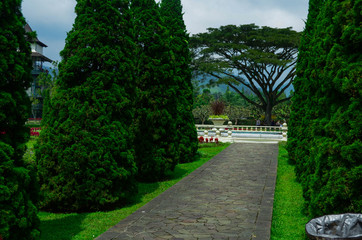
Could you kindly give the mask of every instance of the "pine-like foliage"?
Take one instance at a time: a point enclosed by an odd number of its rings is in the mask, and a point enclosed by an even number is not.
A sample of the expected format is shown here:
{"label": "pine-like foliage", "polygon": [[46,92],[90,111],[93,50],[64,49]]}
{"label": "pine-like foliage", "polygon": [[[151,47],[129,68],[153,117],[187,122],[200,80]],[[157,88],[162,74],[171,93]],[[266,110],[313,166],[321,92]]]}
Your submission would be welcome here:
{"label": "pine-like foliage", "polygon": [[42,208],[53,211],[93,211],[110,208],[124,200],[134,191],[135,185],[134,176],[136,172],[133,150],[131,146],[132,140],[129,129],[133,116],[132,98],[134,91],[132,85],[134,70],[132,58],[133,52],[129,50],[133,47],[130,26],[129,2],[125,0],[78,0],[75,11],[77,15],[73,28],[68,34],[65,47],[61,54],[62,60],[59,66],[59,76],[56,89],[45,117],[47,118],[36,149],[36,154],[42,197]]}
{"label": "pine-like foliage", "polygon": [[[322,1],[309,1],[309,10],[308,17],[299,49],[297,68],[297,76],[293,83],[295,91],[294,95],[290,120],[288,127],[288,141],[289,157],[292,163],[297,164],[296,173],[299,180],[307,183],[309,174],[314,171],[314,165],[310,165],[309,159],[310,151],[309,143],[313,140],[313,136],[312,121],[318,117],[318,100],[321,96],[320,89],[320,84],[316,82],[316,78],[310,78],[311,69],[308,74],[304,73],[313,60],[317,58],[318,53],[313,52],[311,42],[314,37],[314,29],[317,17],[322,6]],[[303,185],[307,186],[308,184]]]}
{"label": "pine-like foliage", "polygon": [[32,68],[30,47],[25,38],[25,32],[24,28],[25,22],[21,12],[21,0],[5,0],[0,2],[0,103],[0,239],[9,240],[16,239],[20,240],[25,239],[37,239],[39,236],[39,226],[40,222],[37,216],[37,210],[36,206],[38,197],[37,185],[35,181],[36,177],[33,170],[24,162],[22,157],[26,148],[25,144],[29,137],[29,129],[23,125],[30,114],[30,101],[25,91],[30,85],[32,78],[30,73]]}
{"label": "pine-like foliage", "polygon": [[138,178],[149,181],[163,178],[168,170],[173,170],[177,162],[178,150],[177,131],[175,119],[177,115],[177,89],[174,66],[175,58],[170,49],[169,35],[163,24],[158,7],[154,0],[133,0],[131,5],[134,18],[134,23],[135,31],[137,35],[135,41],[137,45],[135,56],[136,56],[138,96],[137,103],[137,114],[135,124],[135,140],[136,160],[139,172]]}
{"label": "pine-like foliage", "polygon": [[297,78],[294,83],[295,93],[289,132],[288,147],[291,159],[296,165],[297,175],[302,184],[308,212],[313,216],[335,213],[354,212],[362,212],[362,157],[362,125],[361,102],[362,84],[361,80],[362,70],[362,57],[360,48],[362,44],[361,15],[362,0],[326,0],[324,1],[310,1],[309,15],[300,50],[297,68]]}
{"label": "pine-like foliage", "polygon": [[174,77],[177,83],[177,107],[178,113],[174,120],[175,120],[178,128],[177,135],[179,143],[179,162],[183,163],[195,160],[198,147],[197,134],[195,126],[194,119],[192,112],[193,104],[193,89],[191,81],[191,74],[190,65],[191,61],[189,47],[188,43],[189,37],[186,31],[186,27],[183,20],[182,6],[180,0],[162,0],[161,5],[161,13],[165,23],[169,31],[171,39],[170,46],[176,60],[175,67]]}

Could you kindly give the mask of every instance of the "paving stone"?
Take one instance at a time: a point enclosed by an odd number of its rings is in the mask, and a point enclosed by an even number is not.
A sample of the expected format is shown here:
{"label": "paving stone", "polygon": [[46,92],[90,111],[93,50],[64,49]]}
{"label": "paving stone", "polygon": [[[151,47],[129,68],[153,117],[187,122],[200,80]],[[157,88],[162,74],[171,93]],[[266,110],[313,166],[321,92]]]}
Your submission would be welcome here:
{"label": "paving stone", "polygon": [[216,239],[239,239],[246,240],[255,239],[269,240],[270,232],[276,175],[278,148],[278,144],[238,143],[234,143],[229,147],[159,196],[97,238],[97,240],[126,239]]}

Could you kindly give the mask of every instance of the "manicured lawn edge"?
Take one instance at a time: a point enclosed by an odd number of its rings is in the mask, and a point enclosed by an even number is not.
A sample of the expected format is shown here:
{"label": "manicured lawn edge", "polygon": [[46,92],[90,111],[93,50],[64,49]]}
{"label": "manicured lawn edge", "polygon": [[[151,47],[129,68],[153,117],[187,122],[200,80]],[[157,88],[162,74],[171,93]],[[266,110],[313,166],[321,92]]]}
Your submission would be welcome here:
{"label": "manicured lawn edge", "polygon": [[288,163],[288,153],[285,147],[286,143],[282,141],[279,145],[278,168],[274,200],[273,214],[271,232],[271,240],[303,240],[307,239],[305,232],[305,224],[310,220],[307,216],[303,214],[303,208],[304,202],[301,185],[297,182],[294,170],[294,166]]}
{"label": "manicured lawn edge", "polygon": [[[154,183],[139,183],[139,193],[135,198],[135,202],[119,209],[107,212],[81,213],[59,214],[43,212],[39,213],[41,224],[41,240],[84,240],[93,239],[101,234],[135,211],[160,194],[205,163],[224,149],[231,144],[209,144],[202,144],[199,152],[201,155],[199,160],[191,163],[181,164],[177,165],[175,171],[170,175],[168,180]],[[28,143],[28,147],[32,148],[32,145]]]}

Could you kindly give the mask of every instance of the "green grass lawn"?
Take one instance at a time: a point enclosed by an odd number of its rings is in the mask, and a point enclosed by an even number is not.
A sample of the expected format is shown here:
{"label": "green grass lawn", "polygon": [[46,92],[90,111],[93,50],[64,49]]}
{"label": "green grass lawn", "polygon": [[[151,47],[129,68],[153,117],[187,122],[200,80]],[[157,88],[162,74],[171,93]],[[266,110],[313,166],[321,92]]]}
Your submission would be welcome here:
{"label": "green grass lawn", "polygon": [[273,216],[271,232],[271,240],[303,240],[307,239],[305,232],[305,224],[309,221],[308,217],[303,214],[303,206],[304,202],[301,185],[296,181],[296,177],[294,171],[294,167],[288,163],[288,154],[285,148],[285,143],[280,143],[279,146],[278,167],[278,171],[273,210]]}
{"label": "green grass lawn", "polygon": [[[171,173],[167,181],[152,183],[138,183],[138,187],[139,191],[137,196],[135,196],[135,202],[127,206],[112,211],[106,212],[83,213],[79,214],[75,213],[67,214],[57,214],[44,212],[40,212],[39,215],[41,222],[41,240],[84,240],[93,239],[101,234],[138,209],[173,185],[206,162],[231,144],[202,144],[199,150],[200,156],[200,160],[190,163],[177,165],[174,172]],[[34,138],[32,138],[27,145],[28,150],[24,157],[28,161],[33,161],[33,146],[35,142]]]}

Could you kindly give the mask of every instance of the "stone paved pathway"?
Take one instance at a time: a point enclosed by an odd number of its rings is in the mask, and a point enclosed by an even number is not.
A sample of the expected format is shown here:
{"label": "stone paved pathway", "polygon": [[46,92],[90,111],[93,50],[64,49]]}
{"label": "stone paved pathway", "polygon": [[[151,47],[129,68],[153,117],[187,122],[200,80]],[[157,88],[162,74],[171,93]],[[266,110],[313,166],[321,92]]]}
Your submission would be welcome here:
{"label": "stone paved pathway", "polygon": [[208,240],[212,239],[219,240],[225,239],[256,240],[270,240],[270,232],[276,175],[277,166],[278,144],[244,143],[234,143],[215,157],[153,200],[97,238],[97,240],[122,240],[133,239],[137,240],[162,239],[203,239]]}

